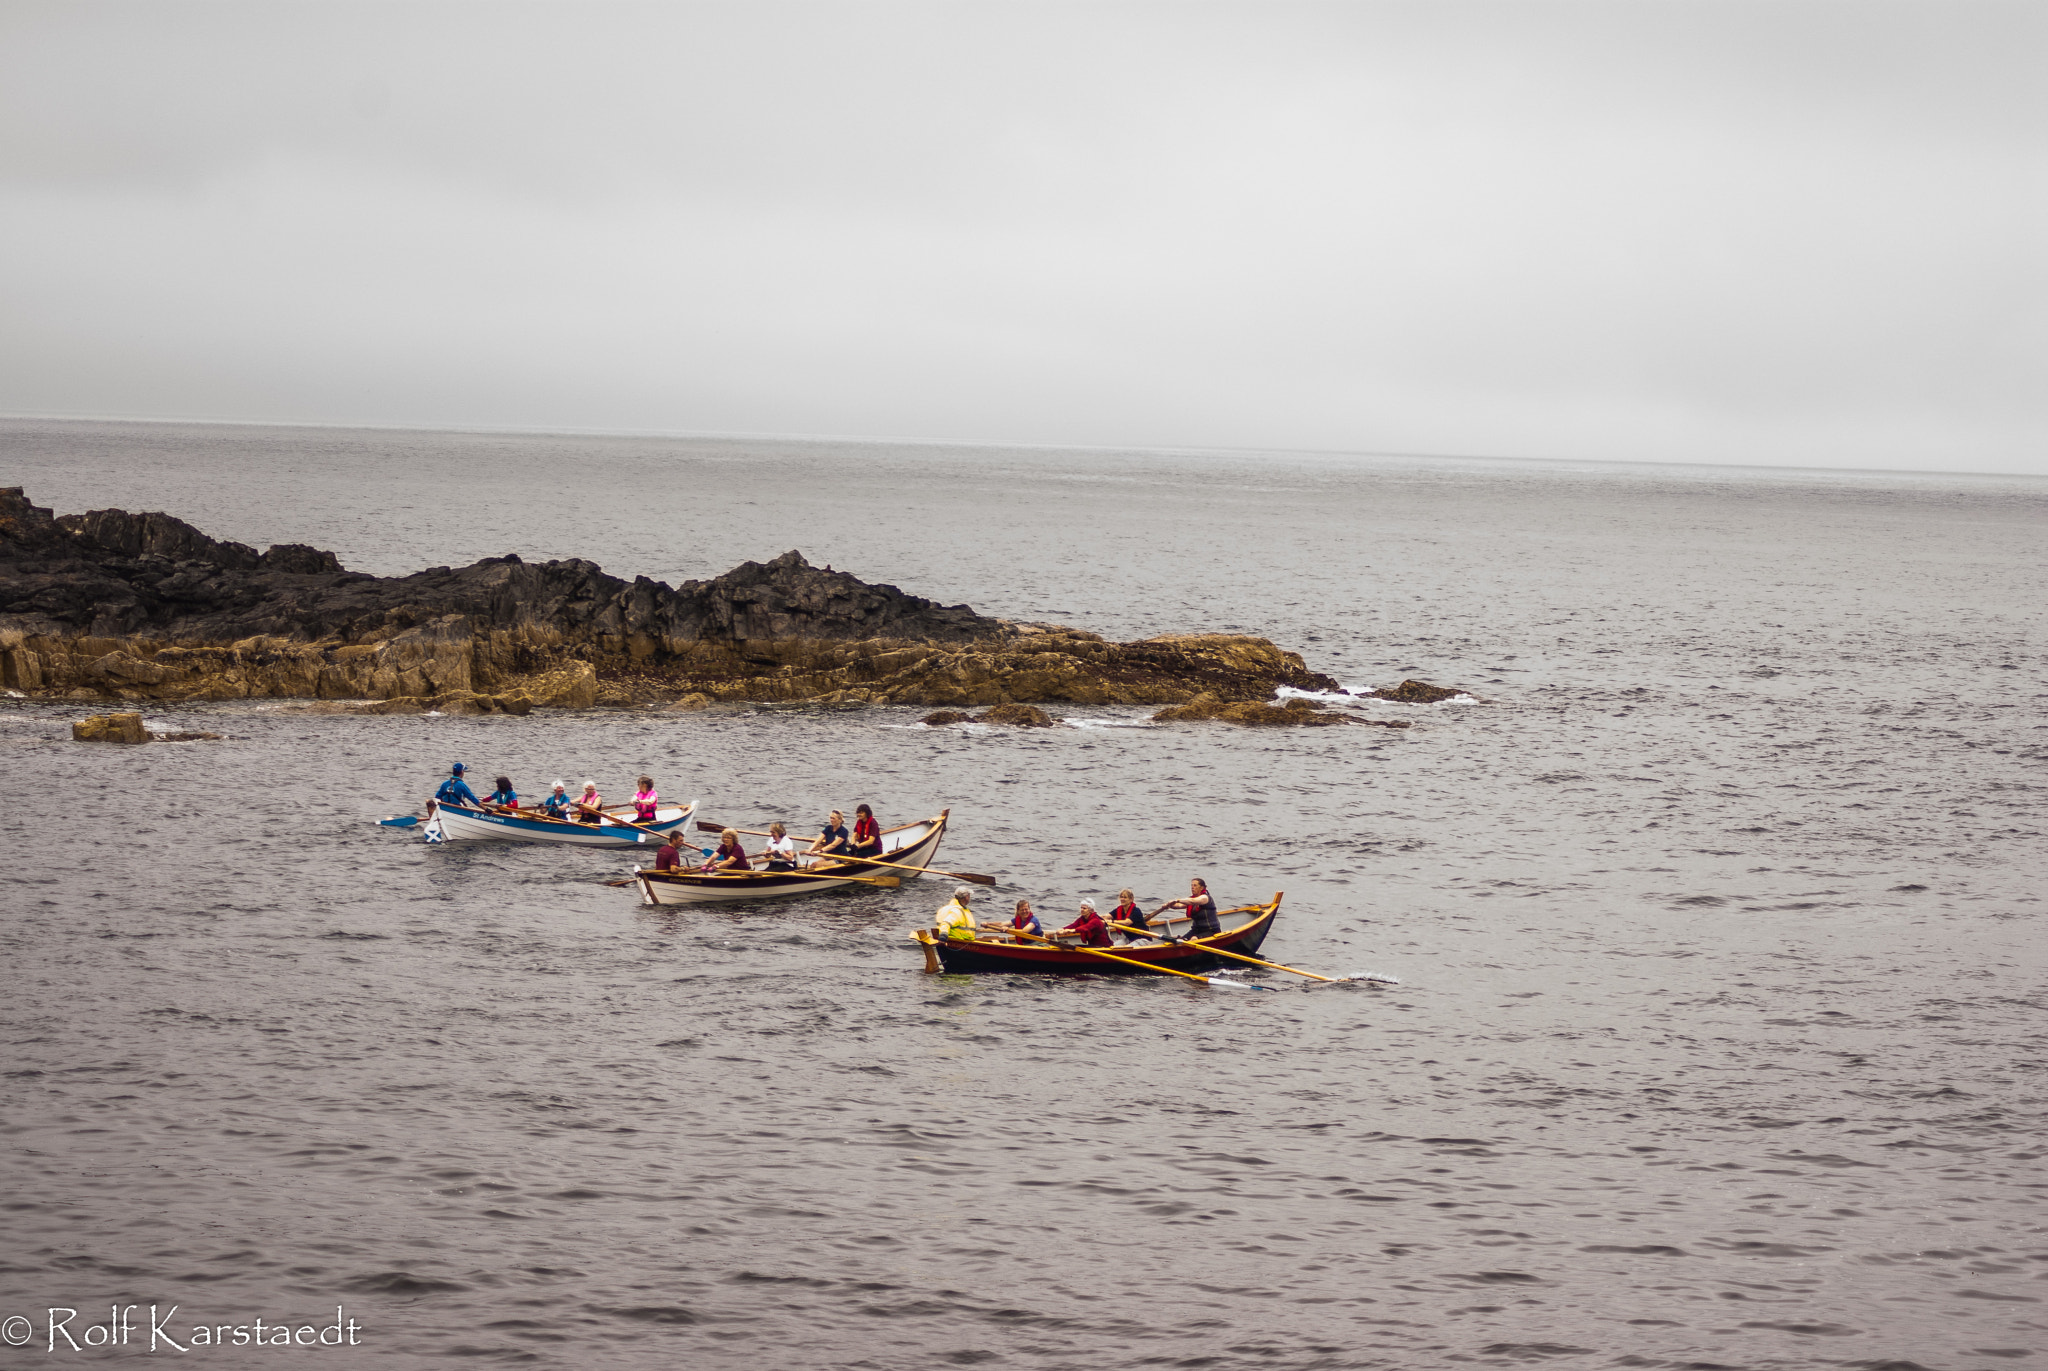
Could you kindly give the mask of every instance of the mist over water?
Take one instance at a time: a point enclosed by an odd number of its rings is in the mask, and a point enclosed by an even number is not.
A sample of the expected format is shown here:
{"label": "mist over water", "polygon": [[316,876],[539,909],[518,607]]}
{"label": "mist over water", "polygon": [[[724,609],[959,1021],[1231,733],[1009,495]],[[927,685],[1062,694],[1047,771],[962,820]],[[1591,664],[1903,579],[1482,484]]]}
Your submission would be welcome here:
{"label": "mist over water", "polygon": [[[390,574],[517,551],[677,581],[784,551],[987,613],[1130,636],[1217,628],[1261,632],[1355,687],[1418,677],[1472,689],[1476,702],[1373,708],[1415,727],[1272,732],[1146,724],[1146,709],[1060,709],[1074,728],[924,730],[915,710],[608,711],[484,719],[322,717],[276,702],[162,708],[148,718],[227,733],[226,742],[123,749],[69,743],[81,704],[0,701],[0,755],[16,806],[1,874],[0,1317],[119,1302],[181,1306],[173,1326],[357,1317],[375,1365],[896,1367],[2023,1366],[2048,1351],[2048,1240],[2043,1239],[2044,572],[2048,485],[2037,481],[844,445],[31,423],[0,424],[0,480],[57,509],[165,509],[222,538],[332,547],[351,569]],[[1059,915],[1128,884],[1153,905],[1205,875],[1230,904],[1287,893],[1266,954],[1326,974],[1379,970],[1404,983],[1229,994],[1162,980],[925,977],[909,939],[949,882],[728,909],[646,909],[605,885],[633,855],[421,842],[370,822],[415,807],[454,759],[531,791],[592,776],[611,795],[642,769],[724,821],[809,823],[865,799],[891,824],[953,810],[939,865],[998,877],[984,900]]]}

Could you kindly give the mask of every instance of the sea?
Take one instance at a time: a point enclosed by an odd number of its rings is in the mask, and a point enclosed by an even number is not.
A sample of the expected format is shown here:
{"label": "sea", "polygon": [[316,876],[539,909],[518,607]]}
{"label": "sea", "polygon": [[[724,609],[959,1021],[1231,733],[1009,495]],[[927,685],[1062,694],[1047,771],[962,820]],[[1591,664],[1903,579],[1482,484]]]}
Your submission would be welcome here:
{"label": "sea", "polygon": [[[1124,638],[1206,630],[1264,634],[1357,692],[1415,677],[1466,692],[1439,705],[1369,704],[1408,730],[1152,724],[1147,708],[1057,706],[1058,728],[925,727],[911,708],[600,709],[492,718],[333,716],[281,701],[149,706],[152,727],[221,732],[222,741],[123,747],[69,741],[82,702],[0,699],[7,830],[0,875],[0,1367],[130,1362],[583,1368],[1599,1368],[2022,1368],[2048,1364],[2048,574],[2048,479],[1582,463],[38,421],[0,422],[0,481],[57,510],[167,510],[221,539],[311,543],[380,575],[517,552],[677,582],[786,552],[947,603]],[[1051,920],[1131,886],[1149,908],[1203,876],[1228,906],[1285,895],[1265,955],[1338,983],[1247,967],[1239,990],[1164,979],[929,976],[910,936],[952,891],[942,878],[747,907],[644,908],[618,879],[639,853],[425,841],[377,820],[412,813],[455,761],[533,794],[559,778],[622,796],[640,771],[720,821],[808,833],[827,810],[871,803],[886,825],[952,813],[939,867],[994,876],[981,910],[1028,898]]]}

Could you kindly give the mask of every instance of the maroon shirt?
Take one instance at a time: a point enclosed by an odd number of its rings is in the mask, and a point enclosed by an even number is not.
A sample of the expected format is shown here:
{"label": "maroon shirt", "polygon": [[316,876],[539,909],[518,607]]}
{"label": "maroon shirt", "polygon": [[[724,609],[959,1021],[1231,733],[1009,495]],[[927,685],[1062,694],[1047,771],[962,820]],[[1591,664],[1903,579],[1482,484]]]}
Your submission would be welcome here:
{"label": "maroon shirt", "polygon": [[679,856],[679,849],[671,842],[663,845],[657,850],[655,865],[657,870],[672,870],[678,866]]}
{"label": "maroon shirt", "polygon": [[1109,928],[1097,913],[1088,910],[1060,932],[1082,934],[1084,945],[1100,947],[1113,946]]}
{"label": "maroon shirt", "polygon": [[713,868],[721,870],[752,870],[742,845],[736,843],[729,849],[722,843],[712,858]]}

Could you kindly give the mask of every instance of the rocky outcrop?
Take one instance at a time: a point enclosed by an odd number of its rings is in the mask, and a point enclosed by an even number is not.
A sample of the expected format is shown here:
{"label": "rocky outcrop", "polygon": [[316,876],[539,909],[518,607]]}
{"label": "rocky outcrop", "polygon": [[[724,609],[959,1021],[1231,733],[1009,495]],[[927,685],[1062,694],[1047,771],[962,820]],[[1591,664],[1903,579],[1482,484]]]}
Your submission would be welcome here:
{"label": "rocky outcrop", "polygon": [[1411,726],[1408,721],[1367,719],[1349,713],[1327,711],[1324,702],[1292,697],[1281,705],[1252,701],[1228,701],[1211,694],[1203,694],[1188,703],[1163,710],[1152,716],[1155,722],[1220,721],[1252,727],[1315,727],[1358,724],[1404,729]]}
{"label": "rocky outcrop", "polygon": [[75,722],[71,728],[74,741],[127,743],[132,744],[154,741],[181,742],[221,739],[222,735],[204,731],[177,731],[153,733],[144,728],[141,714],[134,712],[118,712],[95,716]]}
{"label": "rocky outcrop", "polygon": [[1116,645],[1085,631],[1005,622],[809,564],[797,551],[675,588],[643,577],[627,583],[580,559],[528,564],[514,555],[387,579],[346,571],[332,553],[295,544],[255,549],[214,539],[169,514],[102,510],[57,518],[15,489],[0,489],[0,686],[27,694],[124,701],[274,697],[376,702],[380,712],[511,713],[606,704],[747,701],[988,707],[1030,701],[1088,704],[1175,704],[1206,691],[1233,702],[1268,699],[1278,685],[1327,690],[1335,684],[1263,638],[1229,635],[1169,636]]}
{"label": "rocky outcrop", "polygon": [[1415,704],[1427,704],[1440,702],[1466,693],[1458,689],[1441,687],[1411,678],[1394,687],[1377,689],[1368,693],[1368,698]]}
{"label": "rocky outcrop", "polygon": [[119,712],[93,716],[72,724],[72,736],[75,741],[137,744],[151,741],[151,733],[143,727],[142,715],[136,712]]}

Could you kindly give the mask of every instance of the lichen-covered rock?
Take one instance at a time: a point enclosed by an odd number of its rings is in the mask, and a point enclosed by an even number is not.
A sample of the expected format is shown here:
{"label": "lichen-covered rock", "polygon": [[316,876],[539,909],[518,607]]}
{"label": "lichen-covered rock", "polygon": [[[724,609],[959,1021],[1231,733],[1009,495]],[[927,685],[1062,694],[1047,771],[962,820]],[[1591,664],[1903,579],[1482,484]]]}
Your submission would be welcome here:
{"label": "lichen-covered rock", "polygon": [[1050,727],[1056,722],[1046,711],[1033,705],[1018,703],[1008,703],[993,707],[975,718],[974,723],[1023,727]]}
{"label": "lichen-covered rock", "polygon": [[142,716],[135,712],[121,712],[95,716],[73,723],[72,738],[77,741],[126,743],[133,744],[151,741],[151,735],[143,726]]}
{"label": "lichen-covered rock", "polygon": [[1419,680],[1409,679],[1395,687],[1378,689],[1368,693],[1370,698],[1416,704],[1436,703],[1463,694],[1461,690],[1436,686]]}
{"label": "lichen-covered rock", "polygon": [[1375,724],[1403,729],[1409,726],[1406,721],[1366,720],[1349,714],[1326,711],[1324,702],[1292,697],[1282,705],[1253,701],[1227,701],[1206,693],[1187,704],[1159,711],[1152,718],[1159,722],[1220,721],[1250,727],[1320,727],[1353,724]]}
{"label": "lichen-covered rock", "polygon": [[935,727],[948,726],[971,721],[972,716],[964,712],[955,710],[938,710],[924,716],[921,722],[927,726]]}

